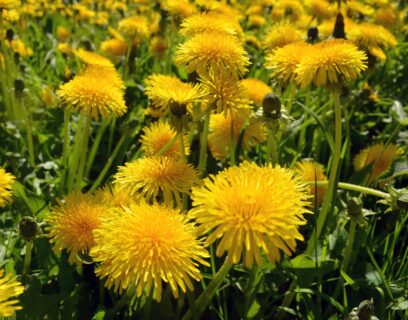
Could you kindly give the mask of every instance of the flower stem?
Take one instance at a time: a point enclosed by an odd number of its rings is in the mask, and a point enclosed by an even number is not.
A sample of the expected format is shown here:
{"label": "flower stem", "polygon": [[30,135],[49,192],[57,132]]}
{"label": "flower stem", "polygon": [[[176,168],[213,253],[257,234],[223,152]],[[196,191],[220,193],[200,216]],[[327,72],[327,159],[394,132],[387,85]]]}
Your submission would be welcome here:
{"label": "flower stem", "polygon": [[81,184],[84,174],[85,165],[87,156],[88,148],[88,142],[90,134],[91,126],[91,118],[90,114],[86,114],[86,116],[85,125],[83,129],[82,144],[81,152],[80,156],[79,167],[77,172],[75,182],[76,180],[75,187],[76,191],[81,189]]}
{"label": "flower stem", "polygon": [[233,166],[236,164],[235,153],[235,147],[234,130],[234,126],[233,115],[231,111],[231,115],[230,132],[230,158],[231,166]]}
{"label": "flower stem", "polygon": [[[181,129],[177,136],[178,136],[180,148],[181,159],[186,162],[187,162],[185,151],[184,138],[183,133],[183,129]],[[188,206],[188,198],[187,193],[182,193],[182,206],[183,210],[187,210]]]}
{"label": "flower stem", "polygon": [[175,134],[172,138],[172,139],[167,142],[157,153],[158,156],[162,156],[165,153],[177,142],[179,138],[179,134]]}
{"label": "flower stem", "polygon": [[[338,188],[354,191],[362,193],[371,195],[382,198],[387,198],[391,196],[387,193],[374,189],[357,185],[349,183],[339,182],[338,183]],[[306,184],[311,185],[322,186],[326,186],[330,183],[327,181],[311,181],[306,183]]]}
{"label": "flower stem", "polygon": [[68,167],[68,161],[67,157],[69,152],[69,132],[70,116],[70,112],[68,108],[67,107],[64,111],[64,119],[63,140],[63,144],[62,163],[63,169],[61,177],[61,188],[62,192],[65,186],[65,180],[67,175]]}
{"label": "flower stem", "polygon": [[89,176],[90,171],[91,171],[98,148],[102,139],[102,137],[109,123],[110,119],[109,120],[103,119],[103,121],[98,130],[98,132],[93,143],[89,153],[88,160],[86,164],[85,172],[84,176],[86,177]]}
{"label": "flower stem", "polygon": [[27,241],[26,244],[25,254],[23,266],[23,274],[28,274],[30,270],[31,256],[33,245],[33,241],[31,240],[29,241]]}
{"label": "flower stem", "polygon": [[207,147],[208,137],[210,118],[210,111],[209,111],[205,114],[203,130],[202,132],[200,144],[200,151],[198,169],[200,173],[201,176],[203,176],[205,171],[206,163]]}
{"label": "flower stem", "polygon": [[268,133],[267,142],[267,150],[266,161],[268,162],[272,162],[273,166],[274,165],[278,164],[278,159],[277,148],[275,131],[275,127],[273,124],[269,129]]}

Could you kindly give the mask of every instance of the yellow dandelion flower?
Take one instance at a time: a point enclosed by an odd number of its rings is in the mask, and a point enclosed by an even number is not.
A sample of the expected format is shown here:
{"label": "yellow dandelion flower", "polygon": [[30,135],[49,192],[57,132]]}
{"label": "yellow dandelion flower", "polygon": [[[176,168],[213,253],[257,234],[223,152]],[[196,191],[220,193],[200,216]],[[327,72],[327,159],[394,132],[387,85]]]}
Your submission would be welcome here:
{"label": "yellow dandelion flower", "polygon": [[296,68],[297,81],[302,87],[306,87],[312,82],[317,86],[331,86],[339,84],[346,84],[353,80],[361,76],[361,72],[367,68],[366,62],[367,58],[366,54],[358,49],[352,42],[340,39],[334,39],[315,44],[307,51]]}
{"label": "yellow dandelion flower", "polygon": [[15,178],[12,174],[8,173],[2,168],[0,166],[0,208],[11,202],[12,194],[12,185],[15,179]]}
{"label": "yellow dandelion flower", "polygon": [[114,68],[114,66],[112,62],[108,59],[94,52],[85,50],[83,49],[79,49],[74,51],[74,54],[83,62],[87,65],[102,67]]}
{"label": "yellow dandelion flower", "polygon": [[58,26],[56,32],[58,40],[62,41],[63,42],[67,41],[71,35],[71,33],[68,29],[63,26]]}
{"label": "yellow dandelion flower", "polygon": [[258,79],[254,78],[248,78],[240,81],[241,84],[245,90],[248,96],[256,105],[261,106],[264,98],[267,94],[272,92],[272,89],[264,82]]}
{"label": "yellow dandelion flower", "polygon": [[373,163],[373,167],[368,179],[368,183],[371,183],[379,177],[390,169],[392,163],[395,159],[399,155],[403,154],[403,149],[393,144],[383,145],[385,144],[381,143],[366,148],[359,152],[359,154],[355,157],[353,162],[355,170],[357,171]]}
{"label": "yellow dandelion flower", "polygon": [[128,206],[135,201],[133,197],[129,194],[128,190],[124,189],[120,189],[118,185],[107,184],[95,192],[96,201],[107,206],[112,207],[117,207]]}
{"label": "yellow dandelion flower", "polygon": [[108,79],[111,85],[118,88],[122,93],[126,86],[118,72],[117,72],[115,68],[107,67],[101,67],[94,65],[88,65],[82,74],[88,76],[86,77],[90,77]]}
{"label": "yellow dandelion flower", "polygon": [[187,36],[193,36],[199,33],[208,32],[221,33],[225,33],[242,39],[243,33],[241,26],[235,21],[226,16],[212,12],[208,13],[202,13],[194,15],[188,18],[183,21],[180,27],[180,34]]}
{"label": "yellow dandelion flower", "polygon": [[28,47],[19,39],[13,39],[9,44],[11,48],[14,52],[19,54],[22,57],[29,57],[33,55],[33,53],[32,49]]}
{"label": "yellow dandelion flower", "polygon": [[121,20],[118,25],[118,30],[126,36],[133,39],[136,38],[145,38],[149,36],[148,22],[146,18],[141,16],[133,16]]}
{"label": "yellow dandelion flower", "polygon": [[347,16],[351,17],[356,16],[354,17],[359,17],[360,15],[367,16],[372,16],[374,13],[374,8],[368,5],[362,3],[358,1],[349,1],[347,4],[346,8],[347,12]]}
{"label": "yellow dandelion flower", "polygon": [[259,28],[265,25],[266,19],[261,15],[250,15],[248,18],[248,23],[247,21],[248,27],[253,28]]}
{"label": "yellow dandelion flower", "polygon": [[247,95],[245,90],[234,73],[229,70],[219,70],[217,74],[210,68],[210,72],[202,74],[200,80],[204,89],[208,93],[207,99],[208,107],[215,110],[216,113],[224,112],[225,113],[233,113],[242,116],[248,116],[251,111],[251,102]]}
{"label": "yellow dandelion flower", "polygon": [[382,25],[387,28],[392,28],[396,26],[400,20],[399,13],[396,9],[391,6],[385,6],[375,11],[375,22]]}
{"label": "yellow dandelion flower", "polygon": [[184,106],[189,109],[192,103],[203,98],[206,94],[200,84],[195,84],[183,83],[181,80],[174,76],[157,74],[152,74],[145,81],[146,86],[145,89],[145,93],[151,101],[151,107],[149,113],[155,117],[159,117],[168,111],[171,103],[176,103],[177,105]]}
{"label": "yellow dandelion flower", "polygon": [[[231,118],[230,114],[217,114],[210,117],[210,132],[208,136],[208,144],[214,158],[218,160],[224,160],[229,154],[231,139]],[[244,118],[235,116],[232,120],[234,141],[238,141],[242,129],[245,129],[242,142],[242,150],[247,151],[252,145],[260,143],[266,139],[266,129],[261,122],[249,120],[247,126],[245,126],[246,122]]]}
{"label": "yellow dandelion flower", "polygon": [[15,8],[21,5],[20,0],[0,0],[0,10],[7,10]]}
{"label": "yellow dandelion flower", "polygon": [[163,57],[167,51],[168,47],[167,41],[164,38],[156,36],[157,37],[153,37],[150,43],[150,50],[155,57]]}
{"label": "yellow dandelion flower", "polygon": [[165,0],[162,5],[164,10],[168,12],[171,15],[178,17],[182,19],[190,16],[196,13],[197,11],[196,7],[191,3],[187,0]]}
{"label": "yellow dandelion flower", "polygon": [[99,115],[105,118],[109,118],[113,114],[117,116],[123,115],[127,110],[124,99],[124,91],[119,87],[118,78],[107,68],[102,67],[99,74],[90,68],[81,74],[75,77],[70,81],[60,86],[60,87],[56,94],[66,103],[69,108],[72,108],[76,111],[85,112],[95,118],[99,118]]}
{"label": "yellow dandelion flower", "polygon": [[106,278],[106,286],[115,290],[121,292],[132,286],[136,287],[136,294],[139,298],[144,292],[160,302],[163,282],[168,283],[174,296],[178,299],[180,291],[185,293],[187,289],[194,291],[192,280],[199,281],[201,277],[199,265],[209,265],[204,259],[209,257],[208,253],[203,247],[201,241],[197,239],[195,229],[192,224],[188,223],[186,216],[173,209],[155,204],[151,205],[142,203],[120,208],[114,211],[115,217],[112,219],[104,218],[100,226],[94,233],[96,244],[91,251],[91,255],[95,261],[99,263],[95,273],[102,278]]}
{"label": "yellow dandelion flower", "polygon": [[273,7],[271,14],[273,18],[277,21],[282,19],[287,20],[294,22],[300,18],[304,14],[303,5],[303,1],[293,0],[275,0],[271,3]]}
{"label": "yellow dandelion flower", "polygon": [[321,19],[328,19],[334,16],[336,8],[326,0],[310,0],[306,2],[306,5],[310,13],[315,16]]}
{"label": "yellow dandelion flower", "polygon": [[[169,142],[178,134],[167,122],[162,121],[158,121],[145,128],[143,134],[140,139],[141,143],[141,148],[146,155],[155,155]],[[179,141],[176,142],[162,155],[170,157],[181,157],[181,149]],[[185,149],[184,153],[187,155],[189,154],[188,137],[184,137],[184,143]]]}
{"label": "yellow dandelion flower", "polygon": [[4,270],[0,270],[0,317],[11,317],[15,311],[23,309],[22,307],[17,305],[19,302],[15,297],[23,293],[24,287],[13,277],[9,274],[4,276]]}
{"label": "yellow dandelion flower", "polygon": [[[318,163],[311,161],[303,160],[296,163],[294,170],[301,178],[304,182],[327,181],[327,178],[324,173],[324,169],[322,165]],[[317,198],[316,199],[317,205],[321,205],[323,201],[327,188],[327,186],[316,186],[312,184],[309,187],[309,193]]]}
{"label": "yellow dandelion flower", "polygon": [[247,71],[247,67],[250,63],[245,51],[235,36],[224,33],[204,32],[194,36],[183,44],[180,44],[176,53],[176,63],[185,66],[188,73],[195,71],[199,74],[203,74],[207,69],[220,70],[228,69],[234,71],[235,71],[239,74],[243,74]]}
{"label": "yellow dandelion flower", "polygon": [[57,50],[60,51],[60,52],[70,56],[73,54],[73,50],[71,46],[67,43],[58,43],[57,46]]}
{"label": "yellow dandelion flower", "polygon": [[100,50],[110,57],[118,57],[125,56],[127,52],[128,48],[127,44],[125,41],[120,39],[113,38],[111,39],[105,40],[101,42],[100,46]]}
{"label": "yellow dandelion flower", "polygon": [[193,186],[199,183],[198,173],[194,167],[184,161],[172,157],[158,156],[150,156],[142,158],[119,167],[118,171],[115,175],[115,179],[114,183],[119,185],[121,189],[127,189],[131,195],[138,199],[144,199],[149,202],[156,202],[161,199],[167,205],[171,206],[175,203],[181,208],[181,193],[188,193]]}
{"label": "yellow dandelion flower", "polygon": [[369,23],[355,24],[347,33],[349,39],[355,43],[361,50],[365,50],[367,52],[383,61],[385,60],[385,54],[383,49],[389,46],[395,46],[397,43],[397,41],[393,34],[382,26],[377,25]]}
{"label": "yellow dandelion flower", "polygon": [[306,187],[300,182],[300,178],[294,176],[292,171],[278,166],[274,167],[270,164],[264,167],[260,167],[256,164],[245,161],[238,166],[228,168],[215,176],[211,175],[205,179],[202,187],[193,188],[192,194],[193,208],[189,212],[189,216],[199,224],[198,230],[199,234],[210,233],[204,245],[208,245],[219,239],[216,251],[216,256],[221,256],[226,252],[231,263],[238,263],[242,261],[246,267],[252,267],[255,259],[256,264],[261,265],[261,249],[272,263],[280,260],[280,249],[289,256],[296,249],[296,240],[303,240],[303,236],[299,232],[298,227],[306,223],[303,214],[310,212],[306,208],[309,198]]}
{"label": "yellow dandelion flower", "polygon": [[288,44],[297,42],[302,41],[304,37],[301,31],[299,31],[296,27],[291,24],[286,22],[274,25],[266,35],[263,42],[264,49],[268,52],[272,51],[277,48],[282,47]]}
{"label": "yellow dandelion flower", "polygon": [[57,252],[64,250],[69,251],[69,263],[79,262],[78,256],[82,254],[87,255],[94,244],[93,230],[100,225],[100,217],[108,210],[106,206],[99,202],[95,196],[89,194],[73,193],[66,196],[63,201],[53,208],[45,220],[48,225],[47,229],[49,232],[50,242],[54,244],[53,249]]}
{"label": "yellow dandelion flower", "polygon": [[261,48],[261,43],[258,38],[254,35],[250,34],[245,34],[244,39],[245,44],[249,46],[253,47],[257,49]]}
{"label": "yellow dandelion flower", "polygon": [[271,70],[273,76],[281,82],[283,83],[287,83],[295,79],[296,74],[295,71],[302,57],[307,54],[307,50],[311,50],[312,46],[310,44],[303,42],[296,42],[284,46],[277,49],[270,54],[265,57],[265,67]]}

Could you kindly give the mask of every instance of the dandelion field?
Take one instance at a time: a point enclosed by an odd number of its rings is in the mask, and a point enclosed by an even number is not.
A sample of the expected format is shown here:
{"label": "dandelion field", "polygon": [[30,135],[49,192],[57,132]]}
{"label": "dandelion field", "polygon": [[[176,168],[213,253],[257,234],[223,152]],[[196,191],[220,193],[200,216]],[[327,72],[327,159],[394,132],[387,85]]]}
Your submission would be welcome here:
{"label": "dandelion field", "polygon": [[408,311],[408,47],[408,5],[402,0],[256,0],[252,1],[182,0],[0,0],[0,319],[286,319],[408,319]]}

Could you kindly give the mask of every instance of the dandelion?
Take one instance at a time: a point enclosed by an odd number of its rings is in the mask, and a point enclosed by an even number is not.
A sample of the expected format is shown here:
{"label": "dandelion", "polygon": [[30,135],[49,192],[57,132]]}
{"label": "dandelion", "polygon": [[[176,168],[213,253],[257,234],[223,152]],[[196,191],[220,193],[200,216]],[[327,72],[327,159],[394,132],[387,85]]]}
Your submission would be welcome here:
{"label": "dandelion", "polygon": [[324,0],[310,0],[307,2],[307,6],[310,12],[315,16],[321,19],[328,19],[332,17],[333,17],[335,11],[335,7],[331,5],[328,1]]}
{"label": "dandelion", "polygon": [[108,210],[106,206],[99,202],[95,196],[89,194],[73,193],[66,196],[63,202],[60,202],[56,207],[52,209],[50,213],[45,220],[48,225],[47,229],[49,232],[50,242],[54,244],[54,251],[59,252],[63,250],[69,251],[69,263],[80,262],[79,256],[88,254],[91,248],[95,243],[92,231],[100,224],[100,217]]}
{"label": "dandelion", "polygon": [[87,65],[102,67],[113,68],[114,70],[114,66],[112,62],[108,59],[96,53],[91,51],[87,51],[82,49],[74,50],[74,54],[83,62]]}
{"label": "dandelion", "polygon": [[12,194],[12,185],[15,179],[15,178],[12,174],[8,173],[2,168],[0,166],[0,208],[5,206],[6,205],[11,202]]}
{"label": "dandelion", "polygon": [[117,207],[128,206],[135,201],[133,197],[129,194],[128,190],[124,189],[120,189],[118,185],[108,184],[97,190],[95,194],[96,202],[103,204],[108,207]]}
{"label": "dandelion", "polygon": [[151,156],[142,158],[119,167],[118,171],[115,175],[115,179],[114,183],[118,185],[121,189],[127,189],[130,194],[137,199],[144,199],[149,202],[157,202],[160,198],[167,206],[172,206],[175,202],[177,206],[181,206],[181,193],[189,193],[191,188],[199,183],[198,174],[194,167],[182,160],[161,156]]}
{"label": "dandelion", "polygon": [[0,317],[11,317],[15,311],[23,309],[22,307],[17,305],[19,301],[15,297],[23,293],[24,287],[14,278],[9,274],[4,276],[4,270],[0,270]]}
{"label": "dandelion", "polygon": [[75,77],[70,81],[60,86],[57,95],[66,103],[68,107],[78,111],[87,113],[96,119],[100,116],[105,118],[109,118],[113,115],[120,116],[126,112],[126,107],[124,99],[124,93],[120,87],[120,82],[117,75],[107,68],[99,68],[100,73],[94,71],[98,69],[89,68],[79,75]]}
{"label": "dandelion", "polygon": [[9,10],[17,7],[21,5],[20,0],[0,0],[0,11],[5,10]]}
{"label": "dandelion", "polygon": [[126,36],[132,39],[149,37],[148,36],[149,34],[148,23],[146,18],[141,16],[133,16],[121,20],[118,25],[118,30]]}
{"label": "dandelion", "polygon": [[120,57],[125,55],[128,49],[127,44],[124,40],[113,38],[101,42],[100,46],[100,50],[104,52],[107,55],[113,57]]}
{"label": "dandelion", "polygon": [[303,36],[302,32],[292,25],[285,22],[279,24],[273,25],[270,31],[266,35],[263,41],[264,48],[267,52],[271,52],[275,49],[286,45],[292,43],[303,41]]}
{"label": "dandelion", "polygon": [[240,81],[241,84],[245,90],[248,96],[255,104],[259,106],[262,105],[262,102],[264,98],[267,94],[272,92],[272,90],[267,84],[260,80],[255,78],[248,78]]}
{"label": "dandelion", "polygon": [[[322,181],[327,181],[327,178],[324,173],[324,169],[322,165],[318,163],[311,161],[302,160],[296,163],[294,170],[301,178],[304,182],[308,182],[310,183]],[[321,205],[325,195],[328,186],[317,186],[312,183],[309,187],[309,194],[310,194],[316,197],[316,201],[317,205]]]}
{"label": "dandelion", "polygon": [[311,50],[312,46],[304,42],[295,42],[276,49],[275,51],[265,57],[266,62],[265,64],[266,68],[270,69],[273,76],[277,78],[280,82],[285,84],[294,80],[296,75],[295,71],[302,57],[307,54],[308,50]]}
{"label": "dandelion", "polygon": [[168,111],[172,102],[180,106],[184,106],[188,109],[190,108],[192,103],[196,101],[200,101],[207,94],[199,84],[191,85],[193,84],[184,83],[176,77],[167,75],[153,74],[145,80],[146,87],[145,88],[145,93],[151,101],[151,107],[149,112],[155,117],[159,117]]}
{"label": "dandelion", "polygon": [[62,26],[58,26],[56,32],[58,39],[63,42],[67,41],[71,35],[71,32],[66,28]]}
{"label": "dandelion", "polygon": [[245,151],[249,150],[250,146],[256,144],[260,143],[266,139],[266,129],[261,122],[249,120],[246,126],[245,118],[239,117],[233,117],[232,122],[230,114],[216,114],[211,117],[210,124],[210,132],[208,138],[208,142],[212,155],[218,160],[224,160],[229,153],[231,145],[231,122],[233,126],[233,141],[238,141],[242,130],[245,129],[242,140],[242,150]]}
{"label": "dandelion", "polygon": [[302,87],[306,87],[312,82],[317,86],[332,86],[346,84],[353,80],[361,76],[361,72],[367,68],[366,63],[367,58],[364,52],[360,51],[352,42],[340,39],[334,39],[315,44],[311,48],[301,60],[295,71],[297,75],[296,80]]}
{"label": "dandelion", "polygon": [[359,152],[359,154],[355,157],[353,162],[355,170],[358,171],[371,164],[373,165],[371,172],[368,179],[368,183],[372,183],[374,181],[379,177],[390,169],[391,165],[395,158],[403,153],[402,149],[396,145],[392,144],[385,145],[381,143],[366,148]]}
{"label": "dandelion", "polygon": [[[176,137],[177,133],[167,122],[162,121],[158,121],[145,128],[142,136],[141,137],[141,148],[146,155],[155,155],[169,142]],[[181,157],[181,149],[180,142],[176,141],[167,151],[162,154],[165,156],[172,157]],[[187,137],[184,137],[185,154],[188,155],[189,153],[188,141]]]}
{"label": "dandelion", "polygon": [[216,255],[221,256],[226,252],[231,263],[238,263],[242,261],[246,267],[252,267],[255,260],[257,265],[261,265],[261,248],[272,263],[280,260],[280,249],[289,256],[296,249],[296,240],[303,240],[303,236],[298,232],[298,227],[306,223],[303,215],[309,212],[306,208],[309,198],[306,187],[301,183],[300,178],[294,176],[292,171],[278,166],[274,167],[270,164],[261,168],[256,164],[245,161],[238,167],[231,167],[221,172],[215,176],[211,175],[205,179],[202,187],[193,188],[192,194],[193,206],[189,214],[199,225],[198,230],[199,234],[209,234],[204,245],[208,245],[219,239],[216,250]]}
{"label": "dandelion", "polygon": [[179,211],[155,204],[151,205],[140,203],[127,207],[117,208],[114,212],[115,218],[104,218],[99,228],[94,232],[96,244],[91,251],[91,255],[95,261],[99,263],[95,273],[102,278],[106,278],[105,285],[109,288],[113,287],[115,291],[121,292],[132,286],[136,287],[136,294],[139,298],[144,292],[160,302],[162,293],[163,282],[168,283],[174,296],[178,298],[181,290],[184,294],[187,289],[194,291],[192,280],[198,281],[202,278],[199,268],[200,264],[209,266],[205,260],[209,255],[202,245],[201,241],[197,240],[195,228],[188,221],[185,215],[180,214]]}
{"label": "dandelion", "polygon": [[235,36],[224,33],[208,32],[204,32],[196,35],[183,44],[180,44],[176,53],[176,64],[185,65],[188,73],[196,72],[201,75],[209,69],[220,71],[227,69],[236,72],[239,74],[243,74],[247,71],[247,67],[250,63],[245,51]]}
{"label": "dandelion", "polygon": [[182,19],[190,16],[197,12],[197,10],[195,6],[187,0],[167,0],[163,1],[163,9],[165,10],[171,15],[178,17]]}

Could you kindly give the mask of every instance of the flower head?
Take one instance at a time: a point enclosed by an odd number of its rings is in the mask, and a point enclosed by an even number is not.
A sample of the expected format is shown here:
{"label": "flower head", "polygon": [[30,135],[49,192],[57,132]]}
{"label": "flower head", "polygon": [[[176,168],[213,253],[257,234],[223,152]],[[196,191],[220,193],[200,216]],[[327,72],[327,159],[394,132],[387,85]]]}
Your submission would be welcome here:
{"label": "flower head", "polygon": [[9,10],[17,7],[21,5],[20,0],[0,0],[0,10],[4,9]]}
{"label": "flower head", "polygon": [[265,59],[266,61],[265,66],[272,71],[273,76],[277,78],[281,82],[286,83],[294,80],[296,75],[295,71],[301,59],[312,47],[312,46],[304,42],[298,42],[292,43],[276,49],[271,54],[267,55]]}
{"label": "flower head", "polygon": [[261,168],[257,164],[244,161],[239,167],[231,167],[214,176],[206,178],[202,187],[193,188],[192,194],[193,206],[189,214],[199,225],[198,229],[199,234],[210,233],[204,245],[208,245],[219,239],[216,251],[217,256],[221,256],[228,251],[228,259],[233,263],[243,262],[247,267],[251,267],[255,259],[256,264],[261,265],[261,250],[265,251],[270,261],[275,262],[280,260],[280,249],[289,256],[296,247],[296,240],[303,240],[303,236],[298,231],[298,226],[306,223],[302,215],[309,212],[306,208],[308,201],[307,189],[293,173],[289,170],[278,166],[273,168],[271,164]]}
{"label": "flower head", "polygon": [[[324,173],[324,169],[322,165],[318,163],[311,161],[302,160],[296,163],[294,170],[301,178],[305,182],[311,183],[321,181],[327,181],[327,178]],[[316,201],[317,205],[321,204],[324,198],[326,192],[327,186],[316,186],[312,183],[309,187],[309,194],[316,196]]]}
{"label": "flower head", "polygon": [[188,109],[194,101],[198,101],[203,98],[206,94],[200,85],[198,84],[193,85],[188,83],[183,83],[181,80],[174,76],[157,74],[152,74],[145,81],[146,86],[145,89],[145,93],[151,101],[151,107],[149,112],[155,117],[159,117],[168,111],[171,103],[175,103],[179,105],[184,105]]}
{"label": "flower head", "polygon": [[176,63],[185,65],[187,73],[191,73],[194,71],[201,75],[209,69],[216,70],[223,70],[228,69],[237,73],[238,74],[243,74],[247,71],[247,67],[250,63],[245,51],[235,36],[224,33],[208,32],[204,32],[195,35],[185,43],[180,45],[176,53]]}
{"label": "flower head", "polygon": [[366,148],[359,152],[359,154],[355,157],[353,162],[355,170],[357,171],[371,164],[373,165],[371,173],[368,179],[368,184],[374,181],[384,173],[389,170],[390,167],[395,158],[403,153],[403,150],[399,147],[393,144],[385,145],[381,143]]}
{"label": "flower head", "polygon": [[117,74],[112,71],[112,69],[104,67],[99,68],[99,72],[94,68],[88,68],[81,74],[75,77],[70,81],[60,86],[57,94],[68,106],[76,111],[85,112],[97,119],[100,115],[105,118],[109,118],[113,114],[117,116],[123,115],[127,110],[124,99],[124,93],[121,87],[123,84]]}
{"label": "flower head", "polygon": [[100,46],[100,50],[102,51],[107,55],[111,57],[118,57],[123,56],[126,54],[128,47],[127,48],[127,43],[123,40],[115,38],[112,38],[101,42]]}
{"label": "flower head", "polygon": [[134,198],[130,194],[127,189],[120,189],[118,185],[107,184],[96,191],[95,196],[95,201],[102,204],[106,205],[108,207],[117,207],[128,206],[135,201]]}
{"label": "flower head", "polygon": [[340,84],[346,84],[353,80],[357,79],[367,67],[366,64],[367,57],[364,52],[360,51],[352,42],[340,39],[334,39],[315,44],[306,53],[302,58],[296,69],[297,81],[302,87],[306,87],[312,82],[317,86],[334,86]]}
{"label": "flower head", "polygon": [[9,274],[4,277],[4,270],[0,270],[0,317],[8,317],[12,316],[15,311],[23,309],[22,307],[15,304],[18,304],[18,300],[13,298],[19,295],[24,291],[24,287],[14,278]]}
{"label": "flower head", "polygon": [[0,208],[3,207],[11,201],[12,193],[12,185],[15,179],[15,178],[12,174],[8,173],[2,168],[0,166]]}
{"label": "flower head", "polygon": [[89,194],[73,193],[66,196],[63,202],[60,202],[59,205],[52,209],[50,213],[45,220],[48,225],[49,236],[54,244],[54,250],[58,252],[64,249],[69,250],[69,263],[79,262],[78,256],[82,254],[86,255],[94,244],[93,230],[100,224],[100,217],[108,210],[106,206],[100,202],[95,196]]}
{"label": "flower head", "polygon": [[139,16],[134,16],[126,18],[125,18],[120,21],[118,26],[118,30],[128,37],[133,39],[136,38],[144,38],[148,36],[149,32],[147,20],[145,17]]}
{"label": "flower head", "polygon": [[262,102],[264,98],[267,94],[272,92],[272,89],[264,82],[258,79],[254,78],[247,78],[240,81],[241,84],[245,90],[248,96],[255,104],[259,106],[262,105]]}
{"label": "flower head", "polygon": [[[155,155],[168,143],[178,134],[167,122],[161,121],[153,123],[149,126],[144,128],[144,132],[141,138],[141,148],[146,155]],[[172,156],[177,157],[181,157],[181,149],[180,142],[178,141],[172,145],[163,155],[170,157]],[[184,151],[186,155],[189,153],[189,149],[187,141],[187,137],[184,142],[185,147]]]}
{"label": "flower head", "polygon": [[192,280],[199,281],[201,276],[198,264],[209,265],[204,259],[209,256],[199,240],[197,240],[194,227],[188,223],[186,216],[173,209],[155,204],[151,205],[141,203],[116,209],[114,219],[104,218],[99,228],[94,232],[96,244],[90,253],[94,260],[100,263],[96,270],[96,274],[102,278],[106,278],[106,286],[117,291],[122,291],[133,285],[136,287],[136,294],[139,298],[144,291],[150,296],[154,290],[154,299],[160,302],[163,282],[168,283],[174,296],[178,298],[180,290],[185,293],[187,289],[194,290]]}
{"label": "flower head", "polygon": [[270,31],[266,35],[263,41],[264,48],[268,52],[270,52],[277,48],[282,47],[288,44],[303,41],[303,33],[291,24],[284,22],[286,23],[282,23],[275,25],[273,25]]}
{"label": "flower head", "polygon": [[170,14],[174,16],[178,17],[182,19],[190,16],[197,12],[197,10],[195,6],[187,0],[164,0],[163,3],[163,9],[167,11]]}
{"label": "flower head", "polygon": [[83,49],[79,49],[74,51],[74,54],[83,62],[87,65],[102,67],[114,68],[114,66],[112,62],[108,59],[94,52],[85,50]]}
{"label": "flower head", "polygon": [[179,207],[181,204],[181,193],[188,193],[193,186],[199,183],[198,173],[190,164],[178,159],[162,156],[150,156],[125,164],[125,166],[120,166],[116,174],[114,183],[120,187],[128,190],[131,195],[138,199],[144,199],[150,202],[156,202],[160,199],[167,205],[172,206],[175,202]]}

